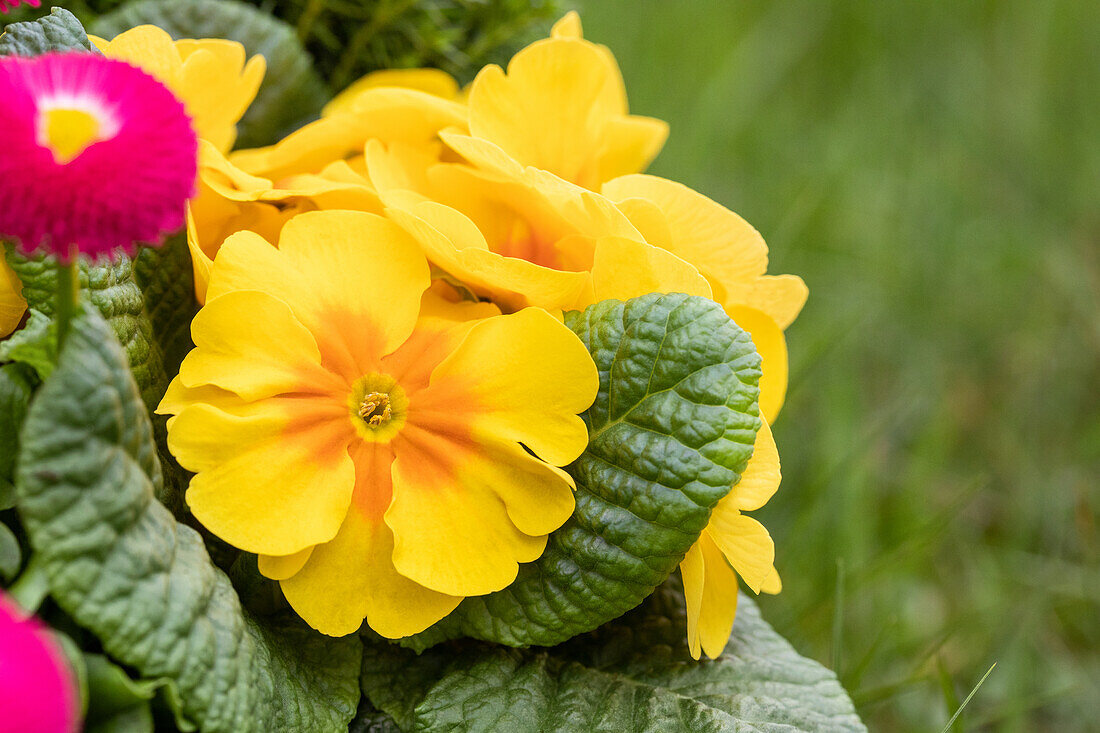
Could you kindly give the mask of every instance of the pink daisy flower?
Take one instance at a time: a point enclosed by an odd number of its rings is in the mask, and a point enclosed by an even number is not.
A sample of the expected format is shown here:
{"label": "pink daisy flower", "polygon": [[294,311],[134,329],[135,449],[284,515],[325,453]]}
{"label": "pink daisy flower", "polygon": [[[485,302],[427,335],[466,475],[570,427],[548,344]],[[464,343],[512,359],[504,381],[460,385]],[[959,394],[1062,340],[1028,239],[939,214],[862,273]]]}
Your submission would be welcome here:
{"label": "pink daisy flower", "polygon": [[60,650],[44,625],[33,617],[23,618],[23,614],[0,593],[0,733],[75,733],[78,727],[77,695],[73,676]]}
{"label": "pink daisy flower", "polygon": [[153,242],[183,226],[186,200],[194,193],[197,168],[197,139],[182,103],[159,81],[127,63],[88,53],[52,53],[32,58],[0,57],[0,178],[0,235],[15,239],[26,252],[43,246],[65,260],[74,249],[97,258],[119,247],[131,252],[136,241]]}
{"label": "pink daisy flower", "polygon": [[[21,5],[21,0],[0,0],[0,12],[5,13]],[[28,5],[36,8],[40,6],[40,0],[22,0]]]}

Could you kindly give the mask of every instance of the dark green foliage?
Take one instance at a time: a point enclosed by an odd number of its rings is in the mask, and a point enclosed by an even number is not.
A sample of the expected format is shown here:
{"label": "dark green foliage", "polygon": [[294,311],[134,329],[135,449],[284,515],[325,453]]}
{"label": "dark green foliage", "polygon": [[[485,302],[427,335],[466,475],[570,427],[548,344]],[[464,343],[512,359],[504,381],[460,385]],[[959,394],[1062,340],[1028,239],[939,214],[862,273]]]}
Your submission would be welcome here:
{"label": "dark green foliage", "polygon": [[365,644],[362,684],[369,701],[391,715],[406,733],[497,731],[530,731],[632,733],[710,733],[761,730],[864,732],[851,703],[831,672],[799,655],[761,619],[754,603],[743,595],[731,642],[719,660],[696,662],[688,657],[684,637],[684,599],[678,591],[666,586],[635,611],[593,633],[552,649],[511,650],[475,642],[451,643],[418,655],[382,642]]}
{"label": "dark green foliage", "polygon": [[378,69],[429,66],[441,68],[465,82],[485,63],[506,62],[512,52],[544,33],[561,12],[562,2],[556,0],[271,0],[266,3],[278,15],[296,27],[322,74],[336,92],[364,74]]}
{"label": "dark green foliage", "polygon": [[[514,51],[548,32],[550,24],[564,12],[564,0],[254,0],[250,3],[295,26],[297,36],[315,60],[318,71],[335,92],[368,72],[384,68],[439,67],[467,83],[485,63],[506,63]],[[77,0],[62,3],[90,27],[98,16],[133,4],[119,0]],[[40,11],[21,7],[11,16],[14,21],[35,17]],[[187,13],[197,0],[168,0],[178,12]]]}
{"label": "dark green foliage", "polygon": [[[123,345],[146,407],[151,415],[163,395],[183,356],[191,347],[189,324],[198,307],[193,294],[190,257],[183,235],[176,235],[159,248],[141,248],[134,260],[119,254],[109,264],[93,265],[86,260],[79,265],[82,298],[96,306],[107,320]],[[27,326],[0,345],[0,359],[14,348],[22,348],[22,361],[47,370],[53,362],[55,342],[46,317],[53,314],[57,272],[52,261],[43,256],[29,258],[9,252],[9,262],[23,283],[23,295],[32,310]],[[165,417],[152,416],[159,452],[165,468],[165,479],[159,499],[174,511],[182,509],[182,493],[188,479],[167,451]]]}

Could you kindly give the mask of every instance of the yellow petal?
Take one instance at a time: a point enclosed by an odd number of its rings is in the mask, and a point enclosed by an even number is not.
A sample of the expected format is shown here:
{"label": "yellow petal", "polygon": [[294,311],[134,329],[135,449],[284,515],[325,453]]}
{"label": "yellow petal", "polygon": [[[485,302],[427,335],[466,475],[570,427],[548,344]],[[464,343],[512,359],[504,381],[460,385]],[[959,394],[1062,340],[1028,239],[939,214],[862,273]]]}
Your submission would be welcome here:
{"label": "yellow petal", "polygon": [[760,381],[759,407],[762,416],[769,424],[773,424],[784,402],[788,379],[788,357],[784,334],[772,318],[758,310],[742,306],[726,307],[727,312],[738,325],[749,333],[761,358],[762,375]]}
{"label": "yellow petal", "polygon": [[516,528],[495,488],[487,486],[474,472],[480,461],[473,443],[421,429],[413,423],[411,404],[409,421],[393,443],[396,456],[393,466],[393,498],[384,520],[394,534],[393,564],[402,575],[424,586],[448,595],[481,595],[504,588],[516,578],[519,563],[533,561],[543,552],[546,536],[530,537]]}
{"label": "yellow petal", "polygon": [[0,338],[5,337],[14,331],[21,321],[27,306],[25,299],[21,296],[22,288],[22,283],[7,263],[0,251]]}
{"label": "yellow petal", "polygon": [[232,391],[248,401],[283,393],[317,392],[338,386],[335,377],[322,368],[320,354],[312,335],[294,316],[286,304],[266,294],[253,291],[238,291],[210,299],[192,321],[192,334],[196,347],[184,359],[180,369],[181,382],[188,387],[210,384]]}
{"label": "yellow petal", "polygon": [[569,474],[532,456],[519,443],[477,438],[479,459],[460,471],[461,480],[465,483],[479,482],[498,496],[504,502],[510,520],[522,533],[533,536],[545,535],[560,528],[572,514],[575,506],[573,491],[575,484]]}
{"label": "yellow petal", "polygon": [[[595,302],[611,298],[623,300],[651,293],[683,293],[711,298],[711,286],[695,267],[668,251],[640,242],[620,237],[605,237],[597,241],[592,270]],[[577,303],[578,309],[591,303]]]}
{"label": "yellow petal", "polygon": [[724,303],[726,289],[733,284],[751,282],[766,271],[768,258],[767,247],[759,233],[741,217],[710,199],[681,184],[654,176],[637,174],[620,177],[603,185],[601,192],[615,202],[638,197],[656,204],[667,218],[672,241],[654,243],[663,246],[697,267],[711,282],[715,289],[715,298]]}
{"label": "yellow petal", "polygon": [[283,556],[259,555],[257,559],[259,572],[269,579],[278,580],[284,580],[290,578],[302,569],[310,557],[314,548],[310,547],[297,553]]}
{"label": "yellow petal", "polygon": [[688,552],[680,566],[685,592],[689,651],[694,659],[700,659],[700,650],[712,659],[720,656],[729,640],[736,613],[738,597],[737,576],[724,559],[720,551],[705,533]]}
{"label": "yellow petal", "polygon": [[199,233],[190,201],[187,206],[186,216],[187,224],[187,240],[193,268],[193,280],[196,299],[200,304],[206,303],[207,291],[213,261],[202,249],[199,243]]}
{"label": "yellow petal", "polygon": [[780,593],[782,589],[782,585],[779,574],[773,566],[761,585],[760,592],[774,595]]}
{"label": "yellow petal", "polygon": [[583,38],[583,34],[581,20],[579,14],[575,11],[569,11],[551,27],[551,38],[574,39],[579,39]]}
{"label": "yellow petal", "polygon": [[608,120],[605,134],[609,143],[598,159],[598,181],[606,181],[645,170],[662,148],[669,134],[668,122],[654,118],[639,116],[621,116]]}
{"label": "yellow petal", "polygon": [[740,480],[733,488],[730,494],[721,501],[732,502],[735,508],[742,511],[752,511],[764,506],[775,493],[781,483],[780,459],[771,429],[766,420],[762,420],[761,427],[757,433],[752,456]]}
{"label": "yellow petal", "polygon": [[182,60],[171,37],[167,32],[153,25],[141,25],[126,31],[99,48],[106,56],[129,63],[140,68],[163,83],[174,92],[178,94]]}
{"label": "yellow petal", "polygon": [[454,351],[469,331],[479,321],[489,317],[500,315],[500,309],[491,303],[467,301],[449,302],[438,294],[442,281],[436,281],[432,289],[426,292],[422,301],[420,317],[413,333],[395,352],[382,360],[382,372],[391,376],[408,392],[415,392],[428,386],[432,372],[438,364]]}
{"label": "yellow petal", "polygon": [[471,86],[469,101],[470,129],[474,136],[490,140],[523,165],[537,167],[589,188],[598,186],[597,156],[603,145],[605,120],[619,112],[617,90],[604,58],[592,44],[561,39],[538,41],[519,52],[509,62],[507,75],[499,66],[491,65],[482,69]]}
{"label": "yellow petal", "polygon": [[212,300],[227,292],[258,289],[288,304],[296,317],[312,335],[327,367],[351,380],[377,368],[378,360],[404,342],[412,331],[418,315],[421,296],[430,283],[428,265],[416,242],[395,224],[371,213],[342,211],[327,211],[302,214],[290,220],[283,228],[278,250],[251,233],[238,233],[225,241],[214,264],[208,297]]}
{"label": "yellow petal", "polygon": [[[298,215],[284,226],[279,243],[279,252],[317,298],[314,319],[304,315],[321,345],[345,343],[361,374],[367,372],[381,356],[392,352],[412,334],[418,314],[422,295],[430,284],[429,266],[416,242],[404,231],[392,222],[370,213],[342,211],[322,211]],[[335,356],[327,349],[326,356]]]}
{"label": "yellow petal", "polygon": [[537,455],[553,465],[564,466],[576,459],[588,445],[587,429],[579,414],[589,407],[595,398],[599,381],[596,368],[587,350],[576,335],[547,312],[537,308],[529,308],[515,314],[481,321],[471,330],[457,350],[436,368],[432,376],[431,389],[463,394],[469,402],[464,414],[467,422],[480,432],[524,444]]}
{"label": "yellow petal", "polygon": [[[345,420],[311,425],[308,429],[286,432],[279,438],[260,443],[238,456],[211,469],[200,471],[191,481],[185,499],[196,518],[216,535],[238,548],[264,555],[289,555],[329,540],[335,536],[350,506],[355,480],[354,468],[346,449],[349,422]],[[222,439],[231,439],[236,433],[226,430]],[[172,430],[180,430],[178,416]]]}
{"label": "yellow petal", "polygon": [[548,308],[570,308],[583,291],[589,280],[587,273],[566,272],[540,266],[525,260],[503,256],[489,251],[485,239],[478,228],[469,218],[455,210],[438,203],[391,196],[385,199],[390,205],[386,214],[414,237],[433,264],[459,280],[477,294],[491,299],[509,309],[517,309],[532,305]]}
{"label": "yellow petal", "polygon": [[[349,512],[339,532],[332,541],[316,547],[303,568],[280,584],[288,601],[298,614],[315,629],[331,636],[341,636],[357,631],[365,618],[373,630],[385,637],[395,639],[418,633],[450,613],[462,599],[430,590],[399,574],[392,563],[393,535],[384,523],[372,522],[354,510]],[[447,548],[440,544],[435,551],[446,554]]]}
{"label": "yellow petal", "polygon": [[770,576],[774,560],[774,544],[768,532],[757,520],[739,513],[729,504],[720,504],[712,513],[710,521],[704,531],[719,549],[737,573],[753,591],[759,593],[761,586]]}
{"label": "yellow petal", "polygon": [[420,68],[418,69],[387,69],[373,72],[352,83],[328,103],[322,110],[322,116],[329,116],[354,109],[357,98],[367,90],[379,87],[398,87],[417,90],[449,100],[457,99],[460,90],[455,79],[445,72],[437,69]]}
{"label": "yellow petal", "polygon": [[792,275],[779,275],[777,276],[761,276],[751,282],[730,287],[726,296],[726,303],[746,305],[757,309],[769,315],[781,329],[786,329],[796,318],[806,301],[808,294],[808,289],[800,277]]}
{"label": "yellow petal", "polygon": [[237,43],[221,39],[210,39],[205,41],[185,43],[178,47],[184,58],[180,73],[177,94],[184,101],[198,137],[209,141],[222,152],[227,152],[232,147],[237,135],[236,125],[254,98],[264,75],[265,62],[262,56],[254,57],[246,69],[244,65],[244,47]]}

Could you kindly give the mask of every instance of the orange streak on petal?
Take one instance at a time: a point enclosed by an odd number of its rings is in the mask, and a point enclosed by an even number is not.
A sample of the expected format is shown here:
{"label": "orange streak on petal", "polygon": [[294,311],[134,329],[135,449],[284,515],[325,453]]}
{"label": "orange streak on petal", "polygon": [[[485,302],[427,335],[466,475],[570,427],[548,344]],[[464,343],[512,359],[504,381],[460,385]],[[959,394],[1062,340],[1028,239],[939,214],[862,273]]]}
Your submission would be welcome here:
{"label": "orange streak on petal", "polygon": [[392,497],[391,465],[394,459],[393,447],[388,443],[360,441],[349,449],[355,468],[355,485],[351,507],[371,523],[381,523],[384,513],[389,507]]}

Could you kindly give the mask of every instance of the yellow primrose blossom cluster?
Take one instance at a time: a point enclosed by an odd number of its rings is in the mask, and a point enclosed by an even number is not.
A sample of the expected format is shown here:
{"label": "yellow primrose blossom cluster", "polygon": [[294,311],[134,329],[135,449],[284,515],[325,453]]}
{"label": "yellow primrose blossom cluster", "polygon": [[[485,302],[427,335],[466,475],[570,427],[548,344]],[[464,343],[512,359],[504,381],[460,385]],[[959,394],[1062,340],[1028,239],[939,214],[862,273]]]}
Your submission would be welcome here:
{"label": "yellow primrose blossom cluster", "polygon": [[[594,363],[579,339],[561,323],[562,313],[608,299],[674,291],[714,299],[751,336],[762,359],[760,408],[763,420],[748,467],[681,564],[691,654],[717,656],[727,643],[736,611],[738,576],[755,592],[779,592],[773,543],[765,527],[744,513],[763,506],[780,485],[779,458],[769,425],[782,407],[788,377],[784,332],[807,298],[801,278],[767,275],[768,249],[759,233],[738,215],[679,183],[643,173],[668,136],[665,122],[629,114],[623,78],[609,49],[583,39],[578,16],[571,12],[543,39],[518,52],[506,68],[487,66],[466,89],[437,70],[384,71],[359,81],[331,102],[319,118],[268,148],[232,151],[236,124],[259,87],[264,62],[226,41],[175,41],[148,25],[95,44],[106,54],[138,64],[176,90],[194,116],[201,140],[198,194],[188,209],[188,237],[200,310],[191,327],[195,345],[158,409],[169,416],[169,447],[184,467],[195,472],[186,499],[197,520],[230,544],[258,555],[261,573],[279,582],[291,606],[313,627],[331,636],[354,632],[363,621],[384,637],[397,638],[420,632],[451,612],[463,598],[499,591],[515,579],[519,563],[534,561],[574,509],[572,478],[562,469],[585,451],[588,433],[579,415],[595,400],[599,380]],[[5,272],[0,276],[0,327],[18,307],[4,294]]]}

